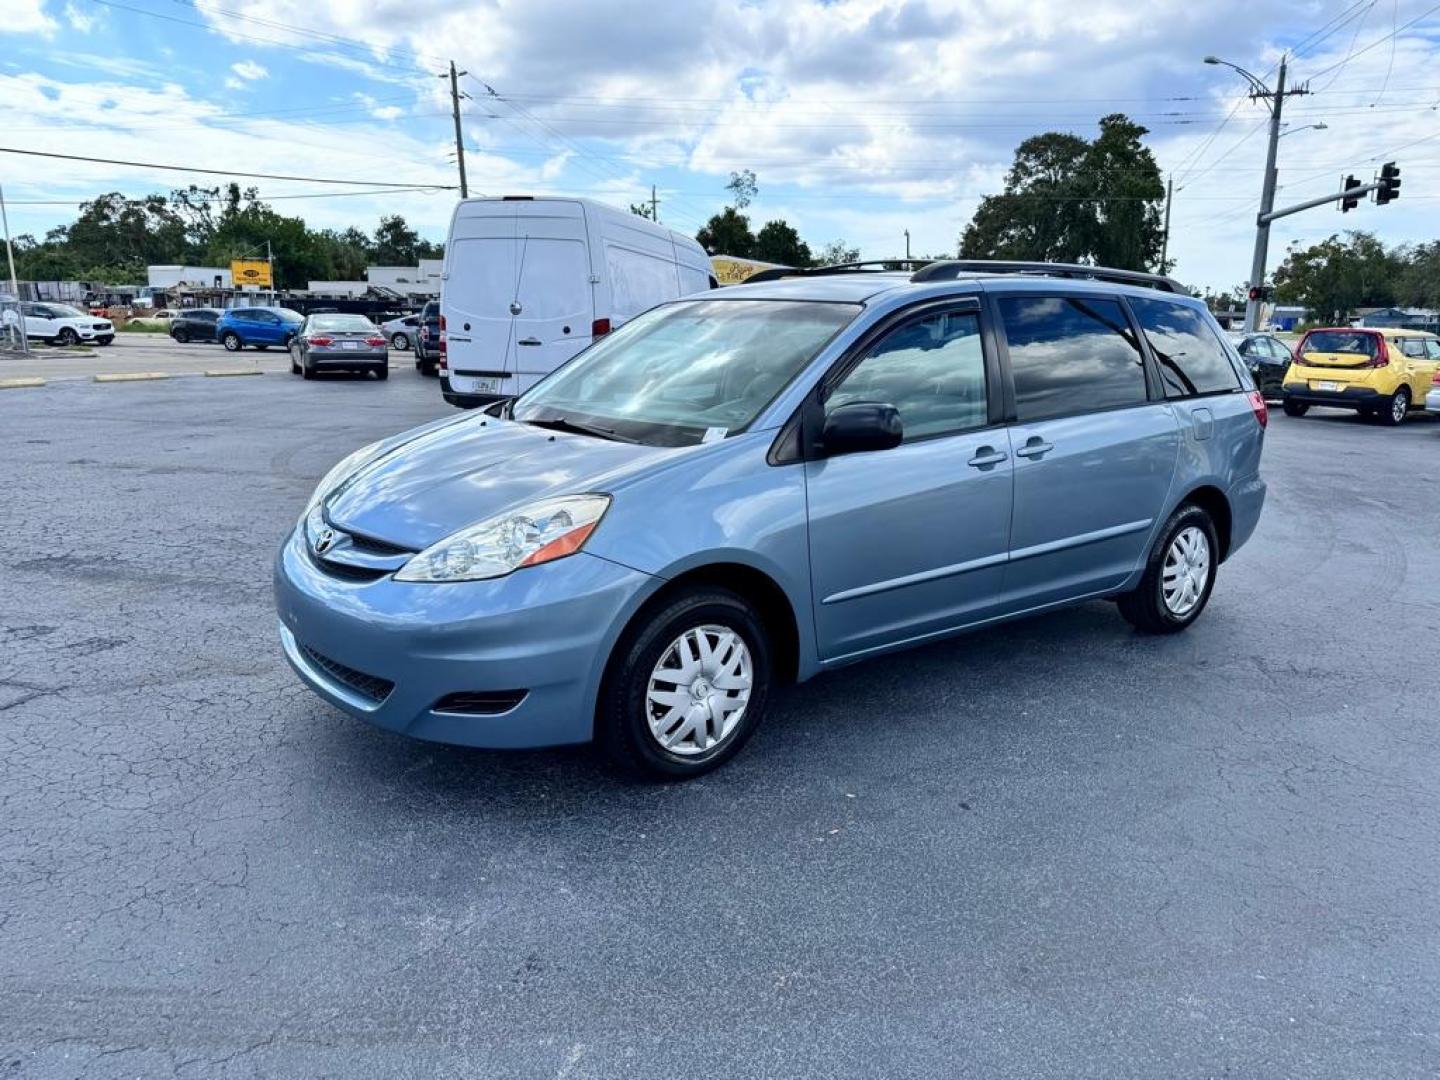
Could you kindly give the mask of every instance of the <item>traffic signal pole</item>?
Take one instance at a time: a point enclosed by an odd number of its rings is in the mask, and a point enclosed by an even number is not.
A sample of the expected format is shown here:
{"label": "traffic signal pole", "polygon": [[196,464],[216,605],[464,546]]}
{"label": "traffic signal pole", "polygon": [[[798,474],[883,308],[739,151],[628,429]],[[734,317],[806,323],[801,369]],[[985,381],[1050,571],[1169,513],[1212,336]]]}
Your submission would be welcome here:
{"label": "traffic signal pole", "polygon": [[[1283,57],[1279,65],[1276,88],[1271,94],[1271,116],[1267,154],[1250,280],[1251,289],[1264,286],[1268,254],[1269,218],[1273,208],[1277,176],[1276,164],[1287,73],[1287,62]],[[1258,331],[1263,301],[1248,298],[1244,325],[1246,332]],[[1266,96],[1257,91],[1252,96]]]}

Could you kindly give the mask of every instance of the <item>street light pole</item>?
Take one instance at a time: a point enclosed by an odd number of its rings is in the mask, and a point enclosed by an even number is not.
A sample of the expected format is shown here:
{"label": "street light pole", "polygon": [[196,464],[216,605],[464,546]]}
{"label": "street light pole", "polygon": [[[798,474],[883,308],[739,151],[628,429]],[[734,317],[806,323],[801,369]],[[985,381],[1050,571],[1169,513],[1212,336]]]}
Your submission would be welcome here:
{"label": "street light pole", "polygon": [[2,186],[0,186],[0,222],[3,222],[10,283],[12,296],[18,301],[19,297],[17,280],[10,233],[8,226],[8,216],[6,212]]}

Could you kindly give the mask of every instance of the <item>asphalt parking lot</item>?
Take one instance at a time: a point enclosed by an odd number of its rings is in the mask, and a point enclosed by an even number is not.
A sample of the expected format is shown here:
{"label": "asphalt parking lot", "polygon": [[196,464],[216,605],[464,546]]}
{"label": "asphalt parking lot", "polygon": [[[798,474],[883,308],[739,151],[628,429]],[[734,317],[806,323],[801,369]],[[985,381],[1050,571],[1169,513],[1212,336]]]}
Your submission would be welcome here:
{"label": "asphalt parking lot", "polygon": [[501,755],[410,742],[343,717],[298,685],[277,648],[269,563],[315,480],[345,452],[372,438],[447,412],[434,382],[400,369],[386,385],[364,379],[189,379],[105,386],[75,381],[0,395],[4,482],[0,601],[0,1077],[1022,1077],[1415,1076],[1440,1070],[1440,743],[1437,690],[1440,422],[1417,416],[1395,431],[1322,410],[1296,421],[1273,412],[1265,457],[1271,499],[1253,542],[1222,570],[1210,609],[1189,633],[1166,639],[1136,637],[1109,604],[1097,603],[834,673],[783,695],[771,723],[726,770],[684,786],[626,782],[585,749]]}

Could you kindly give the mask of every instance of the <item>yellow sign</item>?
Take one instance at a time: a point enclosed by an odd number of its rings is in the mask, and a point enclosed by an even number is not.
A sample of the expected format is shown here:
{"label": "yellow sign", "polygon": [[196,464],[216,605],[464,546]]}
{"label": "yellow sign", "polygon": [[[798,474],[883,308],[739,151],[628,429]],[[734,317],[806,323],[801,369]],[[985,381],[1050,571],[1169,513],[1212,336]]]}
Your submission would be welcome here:
{"label": "yellow sign", "polygon": [[720,285],[731,285],[740,283],[759,271],[780,266],[778,264],[743,258],[718,255],[710,257],[715,276]]}
{"label": "yellow sign", "polygon": [[271,265],[265,260],[233,260],[231,264],[231,273],[234,286],[239,287],[245,286],[272,287]]}

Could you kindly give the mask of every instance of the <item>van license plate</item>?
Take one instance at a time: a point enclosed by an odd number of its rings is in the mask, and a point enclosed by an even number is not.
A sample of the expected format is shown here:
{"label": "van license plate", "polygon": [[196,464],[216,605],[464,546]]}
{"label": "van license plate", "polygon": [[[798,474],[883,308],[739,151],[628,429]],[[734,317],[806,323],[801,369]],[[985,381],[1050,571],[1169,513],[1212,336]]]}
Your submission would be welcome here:
{"label": "van license plate", "polygon": [[499,379],[494,377],[483,377],[474,379],[474,393],[499,393]]}
{"label": "van license plate", "polygon": [[1341,383],[1332,381],[1320,381],[1315,384],[1315,388],[1320,391],[1333,392],[1340,392],[1343,388]]}

